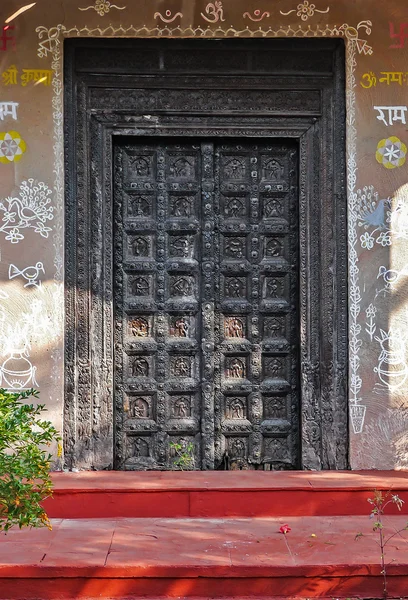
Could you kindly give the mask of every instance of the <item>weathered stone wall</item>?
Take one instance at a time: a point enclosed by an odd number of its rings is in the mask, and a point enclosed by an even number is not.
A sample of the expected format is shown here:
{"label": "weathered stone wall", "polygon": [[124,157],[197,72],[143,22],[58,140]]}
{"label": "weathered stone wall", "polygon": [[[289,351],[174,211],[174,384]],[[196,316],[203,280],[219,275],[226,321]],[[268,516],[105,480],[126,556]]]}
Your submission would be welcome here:
{"label": "weathered stone wall", "polygon": [[[210,3],[205,0],[119,0],[110,3],[106,0],[41,0],[4,26],[0,39],[0,126],[0,386],[5,387],[38,387],[56,426],[62,427],[63,389],[63,263],[64,214],[63,87],[63,37],[313,37],[344,37],[347,49],[347,130],[350,333],[350,460],[352,468],[408,468],[408,328],[408,252],[408,189],[406,156],[408,141],[408,19],[405,0],[319,0],[313,3],[299,0],[226,0]],[[21,0],[9,0],[1,6],[2,23],[22,6]]]}

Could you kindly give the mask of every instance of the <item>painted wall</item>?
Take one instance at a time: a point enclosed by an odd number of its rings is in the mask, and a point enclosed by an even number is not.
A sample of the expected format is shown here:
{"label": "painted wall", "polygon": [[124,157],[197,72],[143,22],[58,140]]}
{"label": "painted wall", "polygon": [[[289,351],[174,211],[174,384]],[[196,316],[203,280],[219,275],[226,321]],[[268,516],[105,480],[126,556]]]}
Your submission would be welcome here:
{"label": "painted wall", "polygon": [[[196,37],[343,37],[347,45],[347,145],[349,221],[350,395],[351,468],[408,469],[408,159],[408,13],[405,0],[314,0],[223,0],[209,3],[205,0],[40,0],[3,26],[0,39],[0,387],[38,387],[56,426],[62,427],[63,365],[63,101],[62,58],[64,37],[145,37],[149,36]],[[9,0],[0,7],[1,23],[24,5],[24,0]]]}

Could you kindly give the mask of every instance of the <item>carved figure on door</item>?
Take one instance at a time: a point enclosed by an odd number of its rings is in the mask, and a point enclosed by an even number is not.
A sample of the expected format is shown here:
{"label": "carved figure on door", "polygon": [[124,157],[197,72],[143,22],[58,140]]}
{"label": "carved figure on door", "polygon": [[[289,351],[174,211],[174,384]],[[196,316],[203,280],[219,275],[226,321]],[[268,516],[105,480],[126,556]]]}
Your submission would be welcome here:
{"label": "carved figure on door", "polygon": [[277,358],[272,358],[267,361],[267,373],[272,376],[275,377],[282,375],[283,368],[283,364],[282,361]]}
{"label": "carved figure on door", "polygon": [[170,251],[171,256],[179,256],[185,258],[191,256],[192,246],[192,240],[191,236],[183,236],[175,239],[171,242]]}
{"label": "carved figure on door", "polygon": [[241,279],[234,277],[229,277],[231,278],[226,278],[225,283],[226,295],[232,297],[238,298],[243,296],[245,287],[244,283]]}
{"label": "carved figure on door", "polygon": [[269,456],[270,457],[276,460],[281,460],[286,457],[287,452],[286,443],[285,439],[279,438],[273,438],[267,440],[265,446],[266,444],[266,449]]}
{"label": "carved figure on door", "polygon": [[149,333],[149,324],[147,320],[142,318],[137,318],[131,320],[129,324],[130,329],[133,336],[138,337],[148,337]]}
{"label": "carved figure on door", "polygon": [[283,321],[279,319],[275,318],[272,318],[265,321],[265,334],[270,337],[275,337],[273,338],[279,337],[283,335]]}
{"label": "carved figure on door", "polygon": [[179,397],[174,400],[173,405],[173,417],[178,418],[185,418],[190,417],[191,413],[191,409],[190,400],[185,397]]}
{"label": "carved figure on door", "polygon": [[172,292],[177,295],[182,296],[188,296],[192,295],[193,290],[193,286],[191,280],[185,277],[178,277],[174,282],[172,286]]}
{"label": "carved figure on door", "polygon": [[225,205],[224,212],[225,216],[229,217],[234,218],[240,217],[245,215],[245,207],[244,203],[241,199],[237,198],[233,198],[225,201]]}
{"label": "carved figure on door", "polygon": [[140,217],[144,217],[150,215],[150,202],[146,197],[138,196],[130,199],[130,212],[131,216]]}
{"label": "carved figure on door", "polygon": [[133,456],[136,457],[149,457],[150,454],[148,442],[145,440],[141,438],[136,438],[133,444]]}
{"label": "carved figure on door", "polygon": [[185,197],[174,197],[172,204],[172,212],[175,217],[190,217],[192,213],[192,199]]}
{"label": "carved figure on door", "polygon": [[280,280],[273,278],[269,280],[268,280],[266,285],[267,291],[267,295],[271,298],[277,298],[281,293],[282,289],[282,285]]}
{"label": "carved figure on door", "polygon": [[264,179],[276,181],[281,179],[284,173],[284,169],[282,165],[275,159],[269,159],[265,161],[263,169],[263,175]]}
{"label": "carved figure on door", "polygon": [[280,201],[274,198],[273,198],[266,201],[265,200],[265,205],[264,209],[265,217],[278,217],[282,216],[283,212],[282,205]]}
{"label": "carved figure on door", "polygon": [[144,359],[140,357],[136,357],[132,362],[131,371],[133,377],[144,377],[148,376],[149,372],[149,363]]}
{"label": "carved figure on door", "polygon": [[269,419],[277,419],[286,417],[286,401],[284,397],[269,397],[265,399],[265,417]]}
{"label": "carved figure on door", "polygon": [[228,375],[228,377],[233,378],[243,378],[245,374],[245,366],[243,361],[237,358],[235,358],[230,361],[229,366],[227,371]]}
{"label": "carved figure on door", "polygon": [[225,333],[226,337],[239,338],[244,338],[244,326],[242,321],[236,317],[228,317],[225,322]]}
{"label": "carved figure on door", "polygon": [[146,278],[142,277],[139,277],[134,279],[131,285],[132,293],[132,295],[137,296],[145,296],[149,295],[150,288],[149,283],[149,282]]}
{"label": "carved figure on door", "polygon": [[282,245],[278,240],[272,238],[272,239],[268,240],[266,246],[266,256],[269,257],[277,257],[281,256],[282,252]]}
{"label": "carved figure on door", "polygon": [[239,398],[232,398],[229,402],[228,406],[229,410],[228,411],[229,415],[228,415],[230,419],[245,419],[245,405],[243,400]]}
{"label": "carved figure on door", "polygon": [[229,444],[230,456],[233,458],[245,458],[245,444],[243,440],[239,439],[232,439]]}
{"label": "carved figure on door", "polygon": [[183,357],[179,357],[174,360],[173,364],[172,373],[174,376],[181,377],[189,377],[191,374],[191,365],[189,359]]}
{"label": "carved figure on door", "polygon": [[244,161],[237,158],[233,158],[226,162],[224,168],[224,172],[225,176],[229,179],[244,179],[246,172],[246,167]]}
{"label": "carved figure on door", "polygon": [[225,242],[225,251],[227,255],[233,258],[239,259],[243,258],[244,254],[244,241],[240,238],[227,238]]}
{"label": "carved figure on door", "polygon": [[189,323],[184,318],[180,318],[175,320],[174,327],[174,335],[177,337],[182,337],[184,338],[188,336],[189,327]]}
{"label": "carved figure on door", "polygon": [[183,178],[191,178],[194,173],[194,171],[192,163],[188,161],[185,157],[181,157],[174,161],[170,168],[170,174],[173,176]]}
{"label": "carved figure on door", "polygon": [[150,177],[151,173],[150,161],[142,156],[134,158],[131,162],[131,166],[135,174],[139,177]]}
{"label": "carved figure on door", "polygon": [[149,252],[149,244],[147,240],[142,237],[138,237],[131,241],[132,252],[133,256],[140,257],[144,257],[148,256]]}
{"label": "carved figure on door", "polygon": [[149,418],[149,405],[147,401],[143,398],[136,398],[131,404],[131,415],[135,418]]}

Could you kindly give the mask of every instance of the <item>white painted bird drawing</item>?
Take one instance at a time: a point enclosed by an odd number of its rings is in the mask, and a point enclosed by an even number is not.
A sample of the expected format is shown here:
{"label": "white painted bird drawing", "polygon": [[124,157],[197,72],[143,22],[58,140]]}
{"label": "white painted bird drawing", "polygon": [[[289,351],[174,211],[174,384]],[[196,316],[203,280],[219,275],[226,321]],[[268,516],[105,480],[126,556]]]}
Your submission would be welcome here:
{"label": "white painted bird drawing", "polygon": [[16,265],[10,264],[9,269],[9,280],[13,279],[21,275],[26,281],[24,287],[34,286],[39,287],[41,286],[41,282],[39,279],[41,271],[45,274],[45,270],[42,262],[37,262],[36,265],[26,267],[20,270]]}
{"label": "white painted bird drawing", "polygon": [[395,289],[395,287],[398,282],[402,277],[406,277],[408,274],[408,264],[402,270],[388,269],[384,266],[379,267],[379,272],[377,278],[378,280],[381,276],[383,279],[387,290],[388,289]]}
{"label": "white painted bird drawing", "polygon": [[390,199],[382,199],[377,202],[363,202],[358,217],[360,221],[359,225],[366,228],[371,227],[375,227],[377,229],[386,229],[387,213],[390,208]]}

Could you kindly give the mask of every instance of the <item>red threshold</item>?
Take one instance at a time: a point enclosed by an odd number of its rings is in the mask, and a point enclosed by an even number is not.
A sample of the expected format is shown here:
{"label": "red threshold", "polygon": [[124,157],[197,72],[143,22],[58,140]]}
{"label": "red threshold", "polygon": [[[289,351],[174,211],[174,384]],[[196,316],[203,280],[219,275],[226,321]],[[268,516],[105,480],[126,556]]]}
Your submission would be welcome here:
{"label": "red threshold", "polygon": [[408,500],[408,472],[379,471],[353,472],[328,471],[320,472],[258,472],[250,471],[220,472],[124,472],[102,471],[98,472],[53,473],[55,487],[54,496],[43,505],[52,518],[81,518],[192,517],[208,517],[212,518],[233,517],[325,516],[365,515],[370,511],[367,501],[374,489],[391,490]]}

